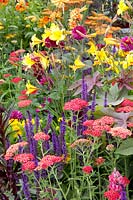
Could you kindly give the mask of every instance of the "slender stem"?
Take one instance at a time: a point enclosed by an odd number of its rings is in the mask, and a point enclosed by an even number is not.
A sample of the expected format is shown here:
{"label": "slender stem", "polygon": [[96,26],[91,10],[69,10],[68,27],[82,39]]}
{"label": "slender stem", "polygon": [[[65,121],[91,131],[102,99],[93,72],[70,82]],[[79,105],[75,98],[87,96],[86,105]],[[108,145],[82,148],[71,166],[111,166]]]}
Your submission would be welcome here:
{"label": "slender stem", "polygon": [[[127,161],[125,156],[124,160],[125,168],[125,176],[128,177],[127,170]],[[129,198],[129,193],[128,186],[127,184],[126,189],[127,200],[131,200]]]}
{"label": "slender stem", "polygon": [[100,199],[98,200],[102,200],[101,193],[101,179],[100,175],[99,166],[98,167],[98,175],[99,187],[99,195]]}
{"label": "slender stem", "polygon": [[64,192],[61,187],[56,174],[55,173],[53,167],[51,167],[53,175],[54,175],[55,179],[60,190],[63,196],[64,200],[67,200],[66,196]]}

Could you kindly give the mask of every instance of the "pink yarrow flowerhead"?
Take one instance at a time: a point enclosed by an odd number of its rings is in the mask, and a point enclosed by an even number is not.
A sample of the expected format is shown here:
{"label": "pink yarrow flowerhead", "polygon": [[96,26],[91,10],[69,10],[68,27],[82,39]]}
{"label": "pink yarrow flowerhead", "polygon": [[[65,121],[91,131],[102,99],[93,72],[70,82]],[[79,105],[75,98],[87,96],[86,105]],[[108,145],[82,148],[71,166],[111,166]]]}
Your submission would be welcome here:
{"label": "pink yarrow flowerhead", "polygon": [[8,160],[14,157],[14,155],[16,152],[17,150],[18,152],[19,147],[24,147],[29,143],[25,141],[23,141],[12,145],[8,148],[4,157],[5,157],[5,160]]}
{"label": "pink yarrow flowerhead", "polygon": [[20,107],[20,108],[29,106],[32,102],[32,100],[30,100],[26,99],[28,100],[23,100],[18,102],[18,107]]}
{"label": "pink yarrow flowerhead", "polygon": [[79,111],[84,108],[88,106],[88,102],[85,101],[85,100],[78,98],[76,98],[70,101],[65,103],[64,108],[64,110]]}
{"label": "pink yarrow flowerhead", "polygon": [[121,127],[113,127],[115,128],[111,128],[109,132],[110,134],[111,132],[111,135],[115,137],[115,136],[121,138],[122,139],[126,139],[127,137],[132,135],[132,132],[129,130],[125,128]]}
{"label": "pink yarrow flowerhead", "polygon": [[133,111],[133,107],[129,106],[125,106],[123,107],[119,107],[114,110],[117,112],[122,112],[127,113]]}
{"label": "pink yarrow flowerhead", "polygon": [[77,26],[74,28],[73,27],[72,34],[73,38],[77,40],[83,40],[81,39],[85,38],[87,32],[84,26],[79,26],[81,25]]}
{"label": "pink yarrow flowerhead", "polygon": [[129,51],[133,50],[133,37],[126,36],[121,39],[120,48],[124,51]]}
{"label": "pink yarrow flowerhead", "polygon": [[26,163],[26,162],[34,160],[34,158],[33,154],[29,153],[20,153],[22,154],[18,154],[13,157],[13,160],[21,163]]}
{"label": "pink yarrow flowerhead", "polygon": [[119,105],[122,107],[129,106],[133,107],[133,101],[132,101],[128,99],[124,99],[122,103]]}
{"label": "pink yarrow flowerhead", "polygon": [[35,134],[33,138],[38,141],[39,140],[41,140],[48,141],[50,138],[51,137],[43,132],[39,132]]}
{"label": "pink yarrow flowerhead", "polygon": [[36,167],[36,165],[34,161],[29,161],[22,164],[22,171],[31,171],[32,172]]}
{"label": "pink yarrow flowerhead", "polygon": [[35,169],[35,170],[39,170],[46,169],[51,166],[62,161],[63,159],[63,157],[59,156],[51,155],[47,155],[43,157],[38,164],[38,165]]}
{"label": "pink yarrow flowerhead", "polygon": [[84,166],[82,169],[83,172],[87,174],[88,174],[92,173],[93,169],[91,166]]}

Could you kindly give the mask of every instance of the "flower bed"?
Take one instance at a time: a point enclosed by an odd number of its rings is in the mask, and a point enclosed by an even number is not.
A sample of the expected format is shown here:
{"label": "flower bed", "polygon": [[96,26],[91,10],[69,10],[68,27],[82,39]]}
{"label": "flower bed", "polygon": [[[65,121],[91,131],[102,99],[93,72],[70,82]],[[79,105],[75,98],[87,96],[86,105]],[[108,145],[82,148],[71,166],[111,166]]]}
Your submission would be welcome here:
{"label": "flower bed", "polygon": [[[133,178],[132,170],[133,162],[133,136],[132,132],[133,128],[133,48],[132,25],[133,7],[132,2],[125,0],[120,0],[117,4],[116,9],[116,13],[111,13],[111,17],[99,10],[93,11],[93,1],[83,0],[61,0],[41,1],[31,0],[3,1],[0,2],[1,17],[0,26],[1,39],[0,37],[1,64],[0,87],[0,199],[13,200],[19,200],[23,199],[30,200],[75,200],[102,200],[106,199],[111,200],[129,200],[133,199],[133,194],[132,190]],[[128,24],[128,33],[125,34],[119,25],[120,19]]]}

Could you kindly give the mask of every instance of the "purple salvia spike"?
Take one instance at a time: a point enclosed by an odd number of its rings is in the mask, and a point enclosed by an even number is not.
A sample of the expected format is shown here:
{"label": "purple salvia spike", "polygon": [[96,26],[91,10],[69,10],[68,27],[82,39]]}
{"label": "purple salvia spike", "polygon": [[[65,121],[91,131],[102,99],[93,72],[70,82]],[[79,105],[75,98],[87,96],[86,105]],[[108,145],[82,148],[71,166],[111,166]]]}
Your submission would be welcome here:
{"label": "purple salvia spike", "polygon": [[[53,117],[50,113],[49,111],[48,116],[47,123],[45,128],[44,131],[46,134],[47,134],[51,126],[51,124]],[[45,141],[47,142],[43,142],[43,145],[47,151],[48,149],[49,151],[50,147],[49,141]]]}
{"label": "purple salvia spike", "polygon": [[107,92],[105,92],[104,101],[104,107],[105,107],[109,106],[107,104]]}
{"label": "purple salvia spike", "polygon": [[44,132],[47,134],[50,128],[53,117],[49,111],[48,115],[46,127],[45,126]]}
{"label": "purple salvia spike", "polygon": [[95,112],[96,100],[96,92],[94,91],[92,102],[91,107],[91,111],[94,112]]}
{"label": "purple salvia spike", "polygon": [[[30,154],[31,153],[34,155],[36,167],[38,165],[37,154],[37,141],[33,138],[34,134],[34,128],[32,122],[32,117],[29,111],[27,111],[28,115],[28,122],[24,122],[27,124],[25,124],[26,132],[27,139],[29,143]],[[40,178],[40,175],[38,171],[36,172],[34,172],[34,174],[36,178],[35,182],[36,184],[37,192],[36,190],[37,198],[39,198],[38,182]]]}
{"label": "purple salvia spike", "polygon": [[36,126],[36,132],[38,132],[40,123],[39,120],[39,116],[36,114],[35,122]]}
{"label": "purple salvia spike", "polygon": [[22,173],[22,190],[25,196],[26,200],[32,200],[31,197],[29,189],[28,177],[27,176],[23,171]]}
{"label": "purple salvia spike", "polygon": [[65,117],[63,112],[62,117],[62,119],[60,123],[60,135],[59,139],[60,137],[60,141],[62,152],[62,153],[66,158],[67,154],[67,151],[65,138],[66,126]]}
{"label": "purple salvia spike", "polygon": [[61,151],[58,137],[54,131],[52,133],[52,138],[53,150],[55,155],[61,155]]}

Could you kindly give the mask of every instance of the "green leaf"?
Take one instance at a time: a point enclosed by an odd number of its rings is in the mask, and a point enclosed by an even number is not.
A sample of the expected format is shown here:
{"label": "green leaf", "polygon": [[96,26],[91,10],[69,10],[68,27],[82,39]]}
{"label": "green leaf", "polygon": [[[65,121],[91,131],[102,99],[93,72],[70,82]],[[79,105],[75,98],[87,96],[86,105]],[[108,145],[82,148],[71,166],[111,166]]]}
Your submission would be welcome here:
{"label": "green leaf", "polygon": [[121,155],[130,156],[128,155],[133,155],[133,138],[129,138],[125,140],[124,140],[119,147],[115,152],[116,153]]}

